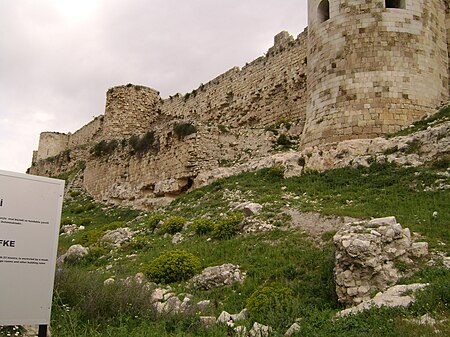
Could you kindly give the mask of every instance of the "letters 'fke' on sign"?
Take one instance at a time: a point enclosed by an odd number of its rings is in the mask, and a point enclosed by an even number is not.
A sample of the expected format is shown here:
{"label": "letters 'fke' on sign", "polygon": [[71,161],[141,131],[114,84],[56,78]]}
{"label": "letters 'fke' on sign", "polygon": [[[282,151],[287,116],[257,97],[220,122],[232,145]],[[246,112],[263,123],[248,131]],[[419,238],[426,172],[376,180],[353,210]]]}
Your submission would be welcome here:
{"label": "letters 'fke' on sign", "polygon": [[48,325],[50,321],[52,298],[59,230],[64,190],[64,181],[60,180],[4,171],[0,170],[0,219],[7,219],[0,222],[0,325]]}

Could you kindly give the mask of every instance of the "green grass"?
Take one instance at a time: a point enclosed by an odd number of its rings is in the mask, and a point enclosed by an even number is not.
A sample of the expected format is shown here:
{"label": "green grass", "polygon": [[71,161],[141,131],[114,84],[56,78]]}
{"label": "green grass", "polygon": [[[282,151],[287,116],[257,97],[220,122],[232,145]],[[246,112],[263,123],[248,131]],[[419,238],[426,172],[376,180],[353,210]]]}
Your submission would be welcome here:
{"label": "green grass", "polygon": [[[322,235],[324,243],[318,247],[306,234],[280,227],[272,232],[210,239],[209,232],[197,234],[194,227],[182,230],[185,240],[176,246],[171,243],[171,236],[164,236],[158,228],[160,223],[173,216],[181,216],[190,221],[205,217],[213,223],[218,223],[234,212],[229,202],[253,201],[263,204],[263,211],[256,217],[283,227],[292,220],[283,210],[287,207],[307,211],[364,218],[394,215],[402,225],[422,234],[432,247],[447,251],[450,244],[448,203],[450,191],[429,189],[440,179],[448,183],[449,179],[439,173],[442,165],[412,168],[375,164],[370,167],[338,169],[322,173],[309,172],[302,176],[284,179],[280,168],[272,168],[224,179],[180,197],[159,213],[152,213],[132,222],[142,212],[119,208],[109,208],[95,202],[89,196],[76,194],[64,204],[63,220],[79,224],[87,221],[86,230],[60,239],[60,252],[64,252],[71,244],[82,243],[90,245],[93,253],[78,265],[65,267],[56,280],[54,305],[52,315],[53,336],[227,336],[232,334],[228,328],[220,325],[207,329],[199,325],[198,313],[181,316],[163,316],[156,314],[144,299],[149,298],[138,288],[125,288],[118,283],[111,288],[103,287],[103,281],[109,277],[122,278],[144,271],[146,265],[157,258],[163,252],[178,249],[192,253],[199,258],[202,268],[227,263],[237,264],[247,275],[245,281],[232,287],[205,291],[190,289],[185,282],[171,283],[175,292],[193,294],[193,302],[210,299],[213,304],[202,315],[219,315],[222,310],[237,314],[245,307],[251,295],[265,287],[276,289],[289,289],[290,301],[276,310],[265,310],[257,320],[274,328],[276,336],[282,335],[295,320],[300,319],[302,328],[298,336],[443,336],[450,334],[448,324],[438,324],[440,332],[436,334],[431,327],[417,325],[408,321],[429,312],[437,318],[448,317],[450,313],[448,289],[449,272],[438,266],[425,268],[402,283],[429,282],[432,286],[420,296],[417,304],[409,309],[396,310],[376,309],[336,321],[332,318],[340,308],[337,302],[333,283],[334,249],[332,242],[333,230]],[[112,250],[95,242],[98,235],[108,228],[114,228],[119,224],[128,226],[140,232],[132,241],[118,249]],[[249,329],[255,319],[251,317],[242,323]],[[127,258],[131,254],[137,254],[135,258]],[[83,241],[90,234],[91,240]]]}

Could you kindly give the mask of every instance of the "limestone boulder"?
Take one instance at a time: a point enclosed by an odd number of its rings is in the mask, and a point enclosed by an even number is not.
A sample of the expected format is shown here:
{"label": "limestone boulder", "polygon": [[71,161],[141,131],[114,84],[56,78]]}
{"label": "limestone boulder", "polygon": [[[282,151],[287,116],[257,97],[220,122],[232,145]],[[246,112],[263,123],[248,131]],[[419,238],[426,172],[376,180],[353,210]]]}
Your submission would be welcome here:
{"label": "limestone boulder", "polygon": [[89,253],[89,249],[78,244],[70,246],[66,253],[60,256],[57,261],[58,264],[65,263],[74,263],[78,262],[78,261]]}
{"label": "limestone boulder", "polygon": [[245,273],[240,270],[239,266],[231,264],[224,264],[220,266],[209,267],[203,270],[201,274],[194,276],[189,282],[192,287],[197,289],[206,290],[223,287],[227,287],[231,286],[236,283],[242,283],[245,278]]}
{"label": "limestone boulder", "polygon": [[123,228],[119,228],[114,230],[108,231],[106,233],[101,239],[102,242],[105,242],[117,247],[119,247],[124,243],[129,241],[133,237],[134,233],[130,228],[125,227]]}

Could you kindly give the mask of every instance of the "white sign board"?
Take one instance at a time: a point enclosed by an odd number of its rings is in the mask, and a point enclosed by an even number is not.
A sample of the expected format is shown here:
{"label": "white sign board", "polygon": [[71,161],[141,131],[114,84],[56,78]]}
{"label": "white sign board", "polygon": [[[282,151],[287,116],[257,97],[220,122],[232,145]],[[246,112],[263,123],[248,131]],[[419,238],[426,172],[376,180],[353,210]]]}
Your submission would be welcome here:
{"label": "white sign board", "polygon": [[64,190],[64,181],[53,179],[9,172],[0,170],[0,325],[21,325],[25,324],[40,325],[46,325],[50,324],[50,318],[59,230]]}

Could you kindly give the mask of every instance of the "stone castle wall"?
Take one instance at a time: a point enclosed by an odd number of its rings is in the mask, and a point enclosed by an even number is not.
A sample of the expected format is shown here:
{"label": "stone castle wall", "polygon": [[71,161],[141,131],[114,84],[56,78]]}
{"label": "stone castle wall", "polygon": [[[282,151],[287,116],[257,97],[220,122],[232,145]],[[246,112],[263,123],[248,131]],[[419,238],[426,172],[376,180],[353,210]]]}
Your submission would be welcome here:
{"label": "stone castle wall", "polygon": [[69,135],[68,148],[72,149],[78,146],[84,145],[88,143],[92,142],[100,138],[100,134],[103,128],[103,120],[104,120],[103,116],[99,116],[94,119],[90,122],[74,133]]}
{"label": "stone castle wall", "polygon": [[[446,7],[446,27],[447,41],[448,61],[448,70],[449,80],[450,78],[450,47],[449,49],[450,43],[450,0],[445,0],[444,3],[445,9]],[[449,96],[450,94],[450,79],[449,81]]]}
{"label": "stone castle wall", "polygon": [[196,176],[201,172],[211,170],[220,166],[245,161],[260,156],[266,156],[272,148],[273,138],[270,132],[256,129],[248,130],[244,133],[223,130],[203,124],[197,124],[195,133],[184,138],[180,139],[170,131],[172,126],[155,129],[159,145],[159,151],[139,156],[128,154],[129,147],[120,148],[113,154],[105,158],[94,158],[91,154],[84,171],[84,185],[89,193],[99,200],[120,205],[137,206],[141,208],[152,208],[160,203],[168,200],[191,187]]}
{"label": "stone castle wall", "polygon": [[295,39],[286,32],[282,32],[275,37],[275,44],[265,55],[248,64],[241,69],[233,68],[190,93],[184,96],[178,95],[165,100],[161,107],[163,114],[170,116],[182,118],[196,118],[202,121],[212,121],[222,125],[260,127],[264,127],[283,119],[296,121],[305,119],[306,98],[306,52],[307,32],[305,31]]}
{"label": "stone castle wall", "polygon": [[[448,98],[448,69],[447,38],[445,28],[445,13],[442,0],[423,0],[405,1],[405,8],[385,8],[385,0],[362,1],[348,0],[309,0],[308,78],[308,97],[307,118],[302,144],[317,145],[325,141],[332,142],[355,138],[370,138],[389,132],[394,132],[419,119],[436,108],[439,103]],[[324,3],[329,3],[329,12],[327,7]]]}
{"label": "stone castle wall", "polygon": [[[84,186],[96,199],[123,205],[151,208],[158,198],[171,198],[189,188],[199,174],[244,162],[250,158],[266,156],[276,148],[276,133],[264,131],[280,123],[293,124],[293,128],[283,126],[277,130],[300,140],[302,146],[318,145],[356,138],[371,138],[387,132],[393,132],[421,118],[449,96],[448,77],[450,73],[448,46],[450,39],[450,23],[449,0],[426,0],[404,1],[405,8],[385,8],[385,0],[362,1],[350,0],[309,0],[309,27],[295,39],[286,32],[276,35],[274,46],[263,56],[241,68],[233,68],[184,96],[179,94],[163,100],[156,90],[131,84],[112,88],[107,92],[105,114],[97,118],[73,134],[42,133],[38,150],[33,156],[32,174],[54,176],[74,168],[77,162],[85,161]],[[131,136],[142,135],[154,130],[159,149],[138,157],[131,153],[129,143]],[[118,140],[116,149],[107,156],[96,156],[91,150],[102,140],[114,140]],[[174,124],[185,122],[195,125],[196,133],[180,139],[175,135]]]}

